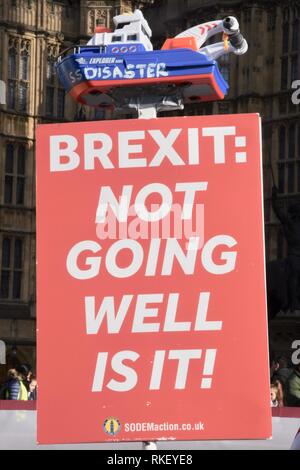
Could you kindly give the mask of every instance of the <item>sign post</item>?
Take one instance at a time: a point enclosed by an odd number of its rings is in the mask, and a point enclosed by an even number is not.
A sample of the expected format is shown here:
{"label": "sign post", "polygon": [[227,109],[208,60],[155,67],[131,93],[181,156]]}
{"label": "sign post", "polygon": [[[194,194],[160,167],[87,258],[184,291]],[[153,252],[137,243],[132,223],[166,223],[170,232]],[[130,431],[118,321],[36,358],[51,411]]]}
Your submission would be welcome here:
{"label": "sign post", "polygon": [[38,419],[38,442],[43,444],[123,441],[267,439],[271,436],[263,223],[261,126],[259,115],[213,116],[45,125],[37,129],[37,194],[38,364],[39,386]]}

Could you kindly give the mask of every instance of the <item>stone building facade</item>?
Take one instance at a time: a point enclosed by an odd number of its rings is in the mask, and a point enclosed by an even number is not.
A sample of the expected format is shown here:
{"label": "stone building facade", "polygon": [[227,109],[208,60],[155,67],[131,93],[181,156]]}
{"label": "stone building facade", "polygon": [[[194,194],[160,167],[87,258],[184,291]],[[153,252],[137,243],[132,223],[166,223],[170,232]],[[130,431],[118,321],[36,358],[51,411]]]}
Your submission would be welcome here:
{"label": "stone building facade", "polygon": [[36,329],[35,316],[36,295],[35,290],[35,157],[35,128],[37,124],[85,119],[104,118],[104,113],[97,114],[76,105],[70,98],[66,96],[55,75],[54,68],[55,58],[60,51],[74,44],[85,43],[93,33],[97,25],[111,26],[113,16],[121,13],[130,12],[134,6],[141,6],[148,1],[135,2],[127,0],[0,0],[0,83],[6,85],[6,104],[0,104],[0,339],[5,341],[7,346],[7,368],[0,367],[0,382],[9,367],[21,362],[35,365],[35,333]]}
{"label": "stone building facade", "polygon": [[[185,110],[186,114],[238,113],[259,112],[263,118],[263,136],[267,259],[283,258],[285,250],[284,240],[277,220],[270,207],[272,180],[272,166],[275,179],[282,193],[282,205],[298,198],[300,190],[300,132],[299,107],[291,102],[291,82],[300,78],[300,32],[299,28],[300,12],[299,0],[221,0],[149,0],[141,1],[119,0],[0,0],[0,78],[6,85],[6,104],[0,104],[0,337],[8,346],[8,368],[18,362],[35,363],[35,170],[35,126],[40,123],[109,118],[113,115],[88,110],[78,106],[66,96],[54,73],[54,62],[58,52],[74,44],[87,41],[97,25],[110,26],[113,15],[132,10],[134,6],[145,7],[144,12],[154,32],[154,44],[159,48],[165,39],[195,24],[233,14],[239,18],[242,30],[251,45],[249,51],[244,57],[225,59],[221,62],[222,73],[230,81],[231,89],[229,96],[224,102],[191,105]],[[285,318],[285,333],[289,339],[293,334],[295,322]],[[277,350],[285,350],[280,337]],[[5,370],[0,367],[0,382]],[[277,331],[282,331],[282,322]]]}

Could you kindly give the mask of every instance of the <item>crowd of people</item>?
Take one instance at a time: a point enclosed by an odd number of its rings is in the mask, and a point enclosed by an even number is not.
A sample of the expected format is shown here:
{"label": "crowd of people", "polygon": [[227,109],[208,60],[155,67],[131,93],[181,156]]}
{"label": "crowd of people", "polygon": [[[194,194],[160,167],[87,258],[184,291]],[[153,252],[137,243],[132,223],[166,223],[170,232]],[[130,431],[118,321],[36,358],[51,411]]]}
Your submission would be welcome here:
{"label": "crowd of people", "polygon": [[[300,407],[300,364],[290,367],[287,359],[283,356],[271,359],[270,377],[271,375],[271,407],[280,407],[285,406],[296,407]],[[13,369],[9,369],[6,381],[0,387],[0,400],[37,400],[37,381],[36,377],[33,373],[30,366],[23,364]]]}
{"label": "crowd of people", "polygon": [[283,356],[281,356],[271,360],[271,407],[278,407],[286,406],[293,407],[300,407],[300,364],[290,367],[289,366],[287,358]]}
{"label": "crowd of people", "polygon": [[23,364],[13,369],[8,370],[7,379],[0,387],[0,400],[23,400],[21,401],[36,400],[37,398],[37,380],[31,369],[31,367],[25,364]]}

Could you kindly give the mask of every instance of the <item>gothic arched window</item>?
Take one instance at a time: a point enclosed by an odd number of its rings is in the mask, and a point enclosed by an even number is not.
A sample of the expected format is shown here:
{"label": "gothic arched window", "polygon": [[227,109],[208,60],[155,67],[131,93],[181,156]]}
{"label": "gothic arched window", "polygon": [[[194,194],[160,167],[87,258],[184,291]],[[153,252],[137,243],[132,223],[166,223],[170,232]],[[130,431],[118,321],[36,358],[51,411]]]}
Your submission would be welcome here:
{"label": "gothic arched window", "polygon": [[15,79],[17,74],[16,70],[17,54],[16,49],[13,47],[12,46],[9,50],[8,59],[8,78],[11,79]]}
{"label": "gothic arched window", "polygon": [[8,97],[7,102],[8,109],[23,112],[27,112],[28,101],[29,79],[29,69],[30,47],[30,41],[26,39],[22,40],[18,37],[12,37],[9,39],[8,62],[8,82],[7,93]]}
{"label": "gothic arched window", "polygon": [[0,298],[9,299],[20,299],[22,295],[22,280],[23,262],[24,242],[21,238],[9,237],[2,238],[2,250],[1,271]]}
{"label": "gothic arched window", "polygon": [[55,117],[60,119],[64,119],[65,107],[65,92],[57,78],[55,71],[55,64],[56,58],[59,52],[57,44],[49,44],[48,47],[46,77],[47,84],[46,89],[46,107],[45,111],[47,116]]}
{"label": "gothic arched window", "polygon": [[17,145],[9,142],[6,146],[5,173],[4,186],[4,204],[13,205],[23,205],[25,198],[25,188],[26,168],[27,150],[24,144]]}

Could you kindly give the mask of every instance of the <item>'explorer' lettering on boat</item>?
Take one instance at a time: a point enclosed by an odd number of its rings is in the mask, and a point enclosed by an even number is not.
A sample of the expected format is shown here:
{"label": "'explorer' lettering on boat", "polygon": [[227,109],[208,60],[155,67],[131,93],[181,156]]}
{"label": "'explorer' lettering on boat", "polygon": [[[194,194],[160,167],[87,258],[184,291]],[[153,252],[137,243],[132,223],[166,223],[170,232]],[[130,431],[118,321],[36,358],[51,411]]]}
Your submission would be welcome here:
{"label": "'explorer' lettering on boat", "polygon": [[112,64],[116,63],[116,57],[103,57],[101,58],[94,58],[90,59],[89,64]]}

